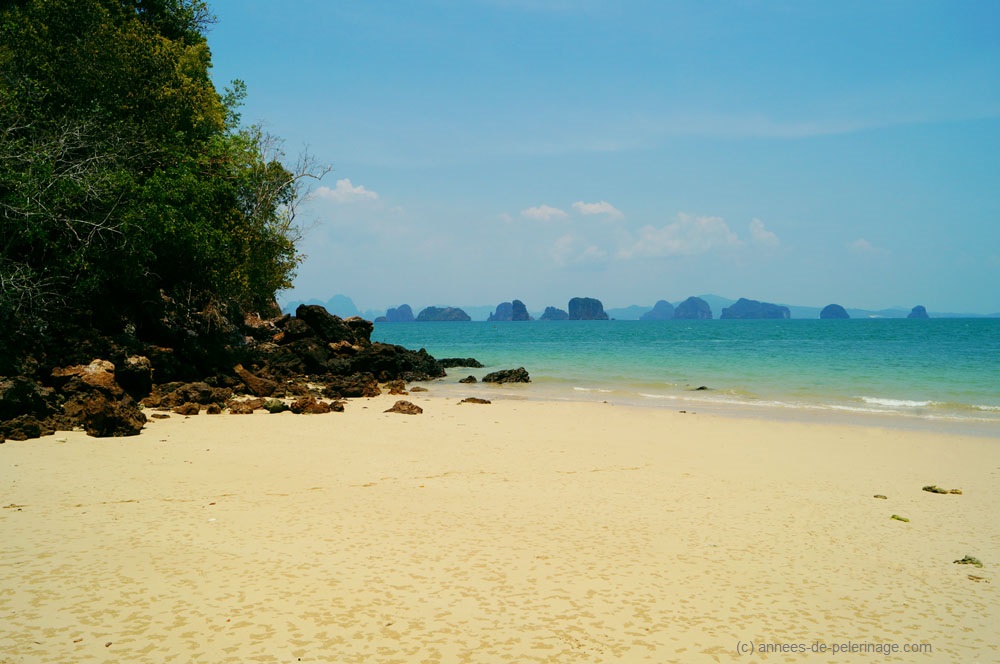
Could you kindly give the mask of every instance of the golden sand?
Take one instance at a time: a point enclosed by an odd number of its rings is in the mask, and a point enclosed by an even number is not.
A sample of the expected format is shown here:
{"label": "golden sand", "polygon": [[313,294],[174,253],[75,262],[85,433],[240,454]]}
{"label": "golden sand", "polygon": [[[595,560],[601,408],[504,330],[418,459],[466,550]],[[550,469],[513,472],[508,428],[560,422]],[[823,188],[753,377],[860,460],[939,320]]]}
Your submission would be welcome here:
{"label": "golden sand", "polygon": [[[593,403],[550,403],[510,400],[475,406],[432,394],[405,396],[425,409],[415,416],[382,413],[397,397],[350,401],[344,414],[176,416],[149,424],[138,438],[94,439],[77,432],[0,445],[0,662],[729,662],[998,662],[1000,650],[1000,439],[823,424],[774,422]],[[963,490],[961,495],[921,491],[930,484]],[[983,568],[953,563],[967,555],[980,559]],[[903,653],[912,644],[932,652]]]}

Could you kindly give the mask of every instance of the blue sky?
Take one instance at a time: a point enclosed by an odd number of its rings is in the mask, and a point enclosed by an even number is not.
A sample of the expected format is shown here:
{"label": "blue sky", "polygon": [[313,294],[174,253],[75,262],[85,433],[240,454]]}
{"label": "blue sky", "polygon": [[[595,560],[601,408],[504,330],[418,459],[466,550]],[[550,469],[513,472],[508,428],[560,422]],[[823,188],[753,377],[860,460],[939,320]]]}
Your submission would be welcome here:
{"label": "blue sky", "polygon": [[286,300],[349,295],[362,310],[396,306],[491,304],[518,297],[533,311],[579,296],[598,297],[610,308],[709,293],[799,305],[877,308],[923,304],[930,310],[1000,313],[1000,2],[988,1],[744,1],[698,2],[571,0],[216,0],[210,4],[219,21],[209,32],[217,86],[243,78],[250,92],[242,116],[284,139],[290,161],[305,148],[331,169],[302,210],[306,259]]}

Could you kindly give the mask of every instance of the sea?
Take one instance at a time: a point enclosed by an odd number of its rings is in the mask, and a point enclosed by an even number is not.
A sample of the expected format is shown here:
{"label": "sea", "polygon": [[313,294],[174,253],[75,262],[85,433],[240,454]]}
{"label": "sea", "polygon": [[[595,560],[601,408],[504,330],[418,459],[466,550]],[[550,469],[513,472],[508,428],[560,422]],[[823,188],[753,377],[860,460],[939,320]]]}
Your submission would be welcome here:
{"label": "sea", "polygon": [[[446,395],[525,399],[595,401],[726,415],[863,423],[871,425],[941,430],[1000,438],[1000,319],[979,319],[719,320],[376,323],[371,339],[415,349],[423,348],[436,358],[471,357],[486,365],[483,369],[452,368],[446,378],[435,381],[435,391]],[[459,384],[457,379],[522,366],[530,373],[530,385]]]}

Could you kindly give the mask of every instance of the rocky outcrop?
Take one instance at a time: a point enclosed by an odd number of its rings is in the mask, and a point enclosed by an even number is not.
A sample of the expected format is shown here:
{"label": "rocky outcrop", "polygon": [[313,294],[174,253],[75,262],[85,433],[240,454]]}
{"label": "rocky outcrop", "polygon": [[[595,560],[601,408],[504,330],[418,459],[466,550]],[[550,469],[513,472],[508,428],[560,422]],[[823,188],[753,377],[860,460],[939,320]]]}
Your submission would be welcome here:
{"label": "rocky outcrop", "polygon": [[[190,358],[206,357],[220,338],[215,336],[206,348],[180,347],[162,346],[130,338],[126,347],[114,339],[99,339],[99,343],[79,342],[83,349],[97,347],[108,348],[121,370],[110,360],[99,357],[86,364],[48,364],[44,370],[37,358],[24,358],[16,370],[24,374],[8,378],[0,376],[0,440],[31,438],[79,426],[93,436],[118,436],[138,434],[146,420],[140,405],[165,411],[177,409],[186,414],[219,413],[225,405],[234,413],[249,413],[261,406],[264,397],[281,398],[334,397],[379,394],[378,382],[427,380],[445,376],[445,369],[424,350],[412,351],[400,346],[370,341],[373,323],[358,317],[341,319],[317,305],[300,305],[294,314],[265,319],[256,314],[239,315],[243,322],[216,360],[186,365]],[[204,380],[154,383],[156,378],[184,376],[203,371]],[[250,401],[232,398],[234,390],[256,396]],[[77,357],[86,350],[73,350]]]}
{"label": "rocky outcrop", "polygon": [[600,300],[593,298],[585,298],[575,297],[570,300],[568,304],[568,316],[569,320],[608,320],[608,316],[605,312],[602,304]]}
{"label": "rocky outcrop", "polygon": [[519,300],[514,300],[511,302],[503,302],[498,305],[495,312],[489,316],[488,322],[501,321],[528,321],[532,320],[523,302]]}
{"label": "rocky outcrop", "polygon": [[474,368],[483,368],[484,364],[473,358],[443,358],[438,361],[442,367],[447,368],[465,367]]}
{"label": "rocky outcrop", "polygon": [[459,322],[471,321],[471,317],[460,308],[450,307],[441,308],[432,306],[424,309],[417,315],[416,322],[448,322],[461,321]]}
{"label": "rocky outcrop", "polygon": [[741,320],[754,319],[790,319],[790,310],[786,307],[770,303],[740,298],[735,304],[722,309],[721,319],[737,319]]}
{"label": "rocky outcrop", "polygon": [[660,300],[655,303],[653,309],[643,314],[640,318],[640,320],[652,320],[656,321],[665,320],[669,320],[674,318],[674,308],[672,304],[664,300]]}
{"label": "rocky outcrop", "polygon": [[707,302],[700,298],[691,296],[677,306],[674,313],[674,318],[682,320],[709,320],[713,318],[711,308]]}
{"label": "rocky outcrop", "polygon": [[554,307],[548,306],[544,311],[540,319],[544,321],[563,321],[569,319],[569,314],[565,311]]}
{"label": "rocky outcrop", "polygon": [[515,369],[502,370],[490,373],[482,378],[482,382],[487,383],[530,383],[530,376],[524,367],[520,367]]}
{"label": "rocky outcrop", "polygon": [[912,319],[929,319],[930,317],[927,312],[924,306],[920,305],[916,305],[907,316],[907,318]]}
{"label": "rocky outcrop", "polygon": [[819,317],[821,319],[849,319],[850,317],[844,307],[838,304],[829,304],[821,310]]}
{"label": "rocky outcrop", "polygon": [[390,322],[394,323],[401,322],[414,322],[414,316],[410,305],[403,304],[398,307],[388,309],[385,316],[376,318],[374,322]]}

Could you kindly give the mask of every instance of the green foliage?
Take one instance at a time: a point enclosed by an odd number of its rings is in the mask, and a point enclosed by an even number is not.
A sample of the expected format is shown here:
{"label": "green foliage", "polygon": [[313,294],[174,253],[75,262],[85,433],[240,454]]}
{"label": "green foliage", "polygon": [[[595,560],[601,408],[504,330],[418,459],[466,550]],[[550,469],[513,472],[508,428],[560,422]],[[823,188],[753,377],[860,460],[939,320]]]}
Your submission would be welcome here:
{"label": "green foliage", "polygon": [[0,3],[0,322],[0,345],[51,342],[55,322],[69,319],[113,333],[160,326],[168,302],[189,318],[210,311],[265,308],[279,289],[288,287],[298,261],[294,210],[305,171],[293,173],[284,167],[273,140],[256,127],[239,128],[238,106],[247,92],[241,80],[220,96],[210,78],[211,56],[203,31],[212,19],[202,0],[20,0]]}

